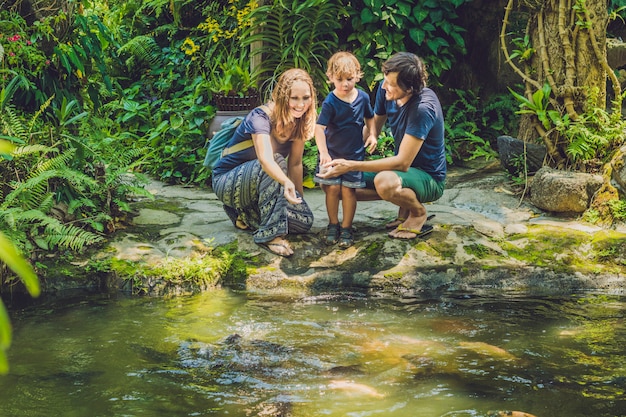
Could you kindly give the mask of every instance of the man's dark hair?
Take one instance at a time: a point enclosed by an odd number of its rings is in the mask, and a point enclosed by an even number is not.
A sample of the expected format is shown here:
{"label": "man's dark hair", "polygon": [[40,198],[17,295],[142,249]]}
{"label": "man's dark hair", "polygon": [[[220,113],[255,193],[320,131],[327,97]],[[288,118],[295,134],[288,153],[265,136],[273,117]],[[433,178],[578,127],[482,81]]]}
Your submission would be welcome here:
{"label": "man's dark hair", "polygon": [[406,91],[412,90],[416,94],[420,94],[422,90],[426,85],[428,78],[428,74],[422,60],[415,54],[407,52],[400,52],[391,56],[382,66],[382,72],[386,75],[389,73],[398,72],[397,82],[399,87]]}

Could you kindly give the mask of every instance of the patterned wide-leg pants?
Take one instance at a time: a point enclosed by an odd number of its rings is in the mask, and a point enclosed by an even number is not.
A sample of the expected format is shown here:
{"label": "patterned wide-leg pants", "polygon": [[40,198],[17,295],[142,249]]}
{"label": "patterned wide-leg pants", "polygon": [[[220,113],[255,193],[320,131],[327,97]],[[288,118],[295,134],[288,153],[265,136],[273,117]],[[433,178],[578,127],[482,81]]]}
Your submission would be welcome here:
{"label": "patterned wide-leg pants", "polygon": [[[254,242],[259,243],[268,242],[279,236],[290,234],[304,233],[310,230],[313,223],[313,214],[307,203],[303,200],[302,204],[291,204],[285,199],[282,186],[262,170],[260,162],[256,160],[252,160],[234,168],[230,171],[213,178],[213,190],[218,198],[224,205],[224,209],[234,225],[237,220],[245,223],[254,233]],[[275,153],[274,158],[284,172],[287,172],[287,163],[283,156]]]}

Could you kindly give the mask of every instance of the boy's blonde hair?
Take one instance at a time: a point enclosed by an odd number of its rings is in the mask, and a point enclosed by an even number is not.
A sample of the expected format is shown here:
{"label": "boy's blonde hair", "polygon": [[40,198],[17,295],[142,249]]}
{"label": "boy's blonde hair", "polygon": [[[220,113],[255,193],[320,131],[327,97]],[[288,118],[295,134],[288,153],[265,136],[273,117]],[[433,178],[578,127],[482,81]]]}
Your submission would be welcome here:
{"label": "boy's blonde hair", "polygon": [[328,78],[339,78],[342,76],[346,76],[356,78],[357,83],[361,79],[363,75],[360,64],[357,58],[350,52],[343,51],[333,54],[328,61],[326,74]]}

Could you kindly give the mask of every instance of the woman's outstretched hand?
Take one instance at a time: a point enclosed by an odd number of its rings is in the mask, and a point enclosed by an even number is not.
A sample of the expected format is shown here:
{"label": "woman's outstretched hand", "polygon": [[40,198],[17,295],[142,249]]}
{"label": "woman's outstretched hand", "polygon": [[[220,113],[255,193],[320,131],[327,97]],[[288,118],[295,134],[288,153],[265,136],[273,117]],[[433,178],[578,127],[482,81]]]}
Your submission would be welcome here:
{"label": "woman's outstretched hand", "polygon": [[302,198],[297,195],[294,183],[290,180],[286,180],[284,186],[284,196],[290,204],[298,204],[302,203]]}

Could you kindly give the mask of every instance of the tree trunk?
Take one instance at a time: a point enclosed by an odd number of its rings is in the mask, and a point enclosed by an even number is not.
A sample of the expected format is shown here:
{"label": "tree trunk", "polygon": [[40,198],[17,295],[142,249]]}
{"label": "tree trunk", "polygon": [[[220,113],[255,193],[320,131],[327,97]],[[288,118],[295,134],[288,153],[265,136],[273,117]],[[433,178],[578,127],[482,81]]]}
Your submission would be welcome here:
{"label": "tree trunk", "polygon": [[[535,53],[525,63],[525,68],[519,70],[525,81],[525,95],[528,99],[547,82],[552,87],[548,109],[558,111],[563,118],[567,114],[571,120],[577,120],[580,114],[585,112],[587,106],[605,108],[607,71],[606,56],[606,29],[608,22],[607,0],[586,0],[519,0],[529,10],[529,21],[527,33]],[[548,164],[557,168],[565,168],[570,166],[566,153],[567,141],[560,137],[556,130],[541,125],[536,114],[524,114],[520,122],[519,138],[525,141],[543,141],[548,150]],[[589,103],[589,97],[594,97],[595,102]],[[509,1],[508,12],[514,0]]]}

